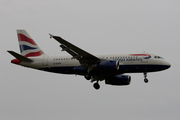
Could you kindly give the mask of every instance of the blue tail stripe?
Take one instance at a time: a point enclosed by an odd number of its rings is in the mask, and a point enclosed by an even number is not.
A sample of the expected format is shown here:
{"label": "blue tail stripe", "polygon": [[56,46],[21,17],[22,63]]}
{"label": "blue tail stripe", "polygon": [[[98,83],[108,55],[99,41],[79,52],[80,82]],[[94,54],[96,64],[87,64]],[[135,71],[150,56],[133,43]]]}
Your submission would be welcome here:
{"label": "blue tail stripe", "polygon": [[19,45],[21,53],[26,50],[27,50],[38,49],[36,48],[25,45]]}

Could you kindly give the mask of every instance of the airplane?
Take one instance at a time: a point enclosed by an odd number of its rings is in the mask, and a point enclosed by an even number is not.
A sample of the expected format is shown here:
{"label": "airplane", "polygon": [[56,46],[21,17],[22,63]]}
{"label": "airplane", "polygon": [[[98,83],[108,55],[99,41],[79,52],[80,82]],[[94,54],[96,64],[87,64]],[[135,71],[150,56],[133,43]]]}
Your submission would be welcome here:
{"label": "airplane", "polygon": [[88,80],[91,80],[92,84],[94,82],[93,86],[97,91],[100,87],[99,82],[105,80],[105,84],[112,85],[120,86],[129,85],[131,81],[131,75],[123,75],[126,73],[144,73],[144,82],[148,84],[147,73],[161,71],[170,68],[171,64],[158,55],[145,53],[139,54],[117,54],[97,55],[93,55],[76,46],[60,37],[49,34],[50,38],[54,38],[58,42],[59,42],[63,52],[64,50],[72,56],[50,56],[44,53],[40,48],[25,30],[17,30],[17,33],[19,44],[21,55],[13,51],[6,51],[16,58],[16,59],[11,60],[11,63],[22,66],[39,70],[56,73],[63,74],[71,74],[83,76]]}

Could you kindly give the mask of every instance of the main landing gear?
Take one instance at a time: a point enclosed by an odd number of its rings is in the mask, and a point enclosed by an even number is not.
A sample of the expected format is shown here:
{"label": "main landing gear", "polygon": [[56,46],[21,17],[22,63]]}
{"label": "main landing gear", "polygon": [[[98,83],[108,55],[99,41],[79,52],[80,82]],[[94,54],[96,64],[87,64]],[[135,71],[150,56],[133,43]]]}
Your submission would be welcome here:
{"label": "main landing gear", "polygon": [[[83,76],[88,80],[90,80],[92,78],[91,82],[97,81],[95,80],[90,76],[92,75],[86,74]],[[94,83],[93,86],[97,91],[100,87],[99,82],[98,84],[98,79],[97,82]]]}
{"label": "main landing gear", "polygon": [[148,83],[147,74],[148,73],[144,72],[144,82],[147,83]]}
{"label": "main landing gear", "polygon": [[84,77],[88,80],[92,79],[91,78],[91,75],[87,74],[85,74]]}

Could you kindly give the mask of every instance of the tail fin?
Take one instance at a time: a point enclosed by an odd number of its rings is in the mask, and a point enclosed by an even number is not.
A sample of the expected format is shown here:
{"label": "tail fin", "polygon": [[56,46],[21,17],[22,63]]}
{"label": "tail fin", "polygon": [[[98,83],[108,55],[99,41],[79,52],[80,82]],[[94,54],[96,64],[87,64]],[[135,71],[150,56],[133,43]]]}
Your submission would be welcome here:
{"label": "tail fin", "polygon": [[21,55],[25,56],[26,57],[34,57],[43,55],[44,53],[34,41],[30,36],[25,30],[17,30],[17,33],[19,44]]}

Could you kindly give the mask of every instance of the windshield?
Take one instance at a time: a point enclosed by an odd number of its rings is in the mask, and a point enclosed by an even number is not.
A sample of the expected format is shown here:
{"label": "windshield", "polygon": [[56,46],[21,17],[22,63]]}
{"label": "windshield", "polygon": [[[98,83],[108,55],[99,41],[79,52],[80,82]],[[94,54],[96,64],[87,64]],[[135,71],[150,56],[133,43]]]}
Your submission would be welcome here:
{"label": "windshield", "polygon": [[154,58],[159,59],[163,59],[163,58],[159,56],[155,56]]}

